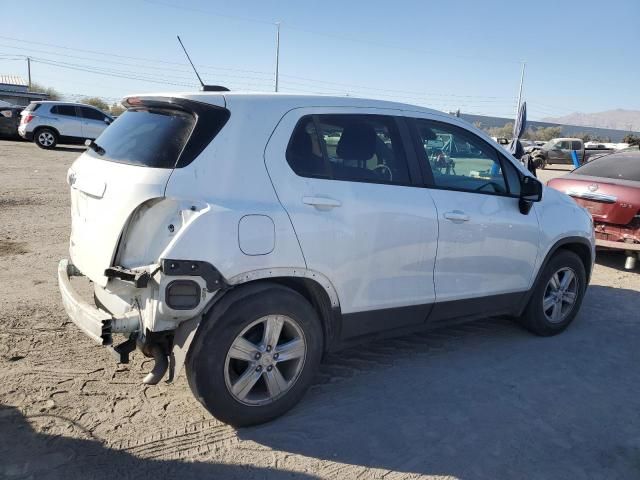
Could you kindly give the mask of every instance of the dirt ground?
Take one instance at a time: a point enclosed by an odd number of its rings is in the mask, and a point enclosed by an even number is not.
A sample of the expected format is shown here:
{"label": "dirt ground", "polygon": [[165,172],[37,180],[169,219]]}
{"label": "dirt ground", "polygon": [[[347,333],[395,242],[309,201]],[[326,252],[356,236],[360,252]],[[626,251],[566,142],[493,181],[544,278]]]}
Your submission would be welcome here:
{"label": "dirt ground", "polygon": [[[141,380],[151,366],[138,353],[129,366],[117,366],[107,350],[93,344],[68,321],[59,299],[56,277],[57,261],[68,254],[69,210],[65,172],[82,149],[66,148],[47,152],[27,143],[0,140],[0,477],[9,479],[166,478],[208,478],[225,479],[284,478],[577,479],[640,479],[640,271],[624,272],[622,256],[601,254],[580,315],[564,334],[551,338],[536,338],[504,319],[489,319],[460,327],[379,342],[330,356],[309,393],[289,415],[261,427],[236,430],[213,419],[192,396],[183,375],[174,385],[142,386]],[[543,180],[563,171],[543,171]]]}

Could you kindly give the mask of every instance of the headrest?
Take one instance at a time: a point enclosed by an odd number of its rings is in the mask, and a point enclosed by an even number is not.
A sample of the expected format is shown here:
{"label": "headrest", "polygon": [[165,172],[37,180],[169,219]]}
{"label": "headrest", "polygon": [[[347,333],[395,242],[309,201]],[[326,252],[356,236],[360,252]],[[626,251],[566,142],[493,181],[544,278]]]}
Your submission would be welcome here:
{"label": "headrest", "polygon": [[374,128],[368,124],[358,123],[357,124],[347,125],[344,129],[337,145],[336,152],[338,156],[344,160],[351,160],[362,161],[370,159],[375,154],[376,138],[376,134]]}
{"label": "headrest", "polygon": [[312,153],[312,142],[309,134],[303,129],[299,129],[294,136],[291,143],[291,148],[294,153],[298,155],[307,155]]}

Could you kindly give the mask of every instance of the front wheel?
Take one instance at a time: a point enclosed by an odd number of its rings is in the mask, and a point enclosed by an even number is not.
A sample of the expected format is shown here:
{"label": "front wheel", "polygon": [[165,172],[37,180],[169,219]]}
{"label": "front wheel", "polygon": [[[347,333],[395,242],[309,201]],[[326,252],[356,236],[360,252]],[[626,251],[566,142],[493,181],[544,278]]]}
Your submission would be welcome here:
{"label": "front wheel", "polygon": [[47,149],[51,149],[55,147],[57,143],[58,139],[56,133],[52,130],[48,128],[44,128],[37,130],[34,136],[34,141],[39,148]]}
{"label": "front wheel", "polygon": [[221,315],[212,314],[205,320],[192,345],[187,362],[187,373],[189,384],[195,396],[212,415],[226,423],[239,427],[264,423],[285,413],[299,401],[311,383],[319,365],[322,353],[323,342],[322,331],[317,313],[305,298],[293,290],[277,285],[268,284],[246,295],[241,295],[227,307]]}
{"label": "front wheel", "polygon": [[527,329],[538,335],[547,336],[558,334],[568,327],[579,311],[586,287],[586,277],[585,268],[579,257],[573,252],[566,250],[561,250],[550,259],[539,278],[529,302],[520,320]]}

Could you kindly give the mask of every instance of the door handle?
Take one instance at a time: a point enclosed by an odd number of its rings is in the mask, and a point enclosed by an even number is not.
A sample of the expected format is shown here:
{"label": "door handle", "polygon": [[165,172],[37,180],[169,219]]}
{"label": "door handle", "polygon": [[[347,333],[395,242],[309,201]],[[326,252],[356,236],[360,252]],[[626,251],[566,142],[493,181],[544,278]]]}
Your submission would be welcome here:
{"label": "door handle", "polygon": [[462,211],[458,210],[448,212],[444,213],[444,218],[451,221],[455,223],[459,223],[466,222],[470,220],[470,217]]}
{"label": "door handle", "polygon": [[313,206],[319,209],[329,209],[341,206],[341,202],[335,199],[327,197],[315,196],[306,196],[301,199],[304,204]]}

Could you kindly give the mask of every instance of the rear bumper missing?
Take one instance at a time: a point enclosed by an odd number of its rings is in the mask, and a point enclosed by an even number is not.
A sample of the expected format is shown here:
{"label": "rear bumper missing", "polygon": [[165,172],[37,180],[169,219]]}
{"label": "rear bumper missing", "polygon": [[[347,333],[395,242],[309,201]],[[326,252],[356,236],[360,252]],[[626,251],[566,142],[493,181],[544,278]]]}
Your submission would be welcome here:
{"label": "rear bumper missing", "polygon": [[81,298],[71,284],[70,278],[74,276],[84,276],[68,259],[64,259],[59,262],[58,269],[58,278],[59,288],[65,310],[73,323],[98,344],[107,346],[113,343],[112,334],[138,331],[140,327],[140,313],[133,311],[120,318],[116,318],[109,313],[90,304]]}

